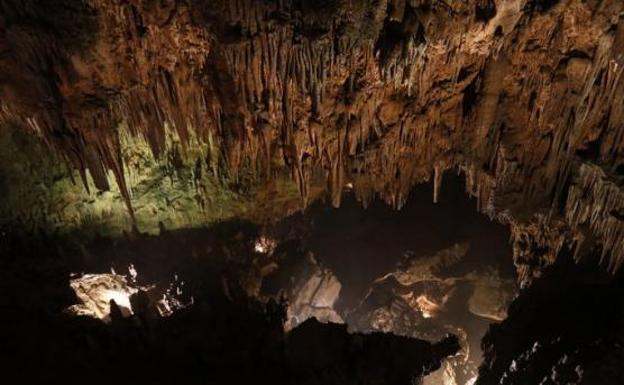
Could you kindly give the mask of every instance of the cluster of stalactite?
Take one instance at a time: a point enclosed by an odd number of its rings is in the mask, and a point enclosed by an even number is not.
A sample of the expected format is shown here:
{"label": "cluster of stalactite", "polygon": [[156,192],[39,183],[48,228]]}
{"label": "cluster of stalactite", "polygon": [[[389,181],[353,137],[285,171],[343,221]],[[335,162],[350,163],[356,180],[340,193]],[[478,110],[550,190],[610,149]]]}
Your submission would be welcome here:
{"label": "cluster of stalactite", "polygon": [[601,168],[595,165],[583,164],[579,168],[575,184],[571,187],[566,204],[565,212],[566,218],[572,227],[578,230],[576,249],[577,255],[587,240],[591,241],[596,238],[602,243],[602,255],[601,259],[608,267],[610,271],[615,272],[624,261],[624,194],[616,181],[609,178]]}
{"label": "cluster of stalactite", "polygon": [[[576,199],[589,177],[581,166],[595,162],[605,175],[617,175],[624,163],[624,23],[621,18],[624,6],[620,1],[473,0],[469,1],[399,0],[342,2],[234,0],[211,1],[85,0],[57,8],[42,1],[6,0],[0,6],[2,89],[0,115],[5,124],[21,125],[40,136],[72,166],[91,175],[98,189],[108,190],[107,172],[111,169],[131,213],[132,206],[119,149],[118,126],[125,121],[133,134],[146,137],[156,157],[163,153],[166,126],[174,129],[182,140],[182,157],[190,135],[210,143],[232,175],[245,168],[267,179],[288,170],[306,206],[315,175],[324,175],[333,204],[338,206],[345,185],[350,184],[365,203],[377,196],[400,208],[413,184],[433,178],[438,192],[444,170],[458,166],[466,172],[469,192],[478,197],[480,210],[513,223],[531,222],[536,215],[567,219],[572,230],[585,223],[602,240],[607,253],[622,243],[620,216],[595,207],[605,190],[595,191],[581,202]],[[618,254],[611,265],[616,267],[621,259]]]}

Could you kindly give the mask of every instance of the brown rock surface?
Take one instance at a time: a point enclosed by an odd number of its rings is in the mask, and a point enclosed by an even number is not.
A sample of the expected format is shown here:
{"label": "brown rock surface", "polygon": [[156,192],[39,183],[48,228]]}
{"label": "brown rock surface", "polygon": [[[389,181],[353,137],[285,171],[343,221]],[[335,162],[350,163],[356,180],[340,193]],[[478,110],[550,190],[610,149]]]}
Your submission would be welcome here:
{"label": "brown rock surface", "polygon": [[194,142],[209,143],[212,154],[197,162],[212,167],[213,154],[230,175],[250,174],[271,181],[280,173],[289,172],[304,205],[316,196],[310,192],[323,176],[334,205],[339,205],[342,190],[348,182],[365,203],[377,195],[399,208],[414,184],[433,178],[438,185],[445,169],[460,168],[466,175],[469,193],[479,198],[479,209],[513,226],[519,269],[529,281],[535,266],[549,264],[563,244],[603,248],[608,269],[616,270],[624,259],[624,226],[618,201],[624,164],[624,22],[622,1],[471,0],[467,1],[410,0],[337,2],[236,0],[208,1],[92,0],[48,2],[41,0],[6,0],[0,3],[0,117],[3,125],[16,126],[40,138],[73,169],[79,169],[86,186],[89,174],[97,190],[108,190],[111,171],[130,214],[134,208],[120,147],[119,128],[124,122],[133,136],[145,137],[155,156],[164,156],[167,129],[180,137],[180,147],[169,162],[178,165]]}

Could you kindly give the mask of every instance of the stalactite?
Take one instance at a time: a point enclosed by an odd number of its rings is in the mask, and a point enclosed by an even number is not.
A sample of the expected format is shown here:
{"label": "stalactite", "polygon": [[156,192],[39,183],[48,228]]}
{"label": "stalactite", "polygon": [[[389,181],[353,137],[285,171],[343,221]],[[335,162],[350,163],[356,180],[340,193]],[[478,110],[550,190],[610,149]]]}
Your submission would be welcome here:
{"label": "stalactite", "polygon": [[437,165],[435,166],[434,167],[434,179],[433,198],[433,202],[438,204],[439,194],[442,182],[443,174],[444,171],[439,168],[441,167]]}
{"label": "stalactite", "polygon": [[599,166],[583,164],[578,167],[578,172],[569,191],[568,197],[565,208],[565,217],[573,228],[580,228],[584,225],[588,225],[594,236],[601,240],[601,245],[604,262],[610,271],[614,272],[624,263],[624,220],[621,213],[624,208],[624,193],[618,185]]}

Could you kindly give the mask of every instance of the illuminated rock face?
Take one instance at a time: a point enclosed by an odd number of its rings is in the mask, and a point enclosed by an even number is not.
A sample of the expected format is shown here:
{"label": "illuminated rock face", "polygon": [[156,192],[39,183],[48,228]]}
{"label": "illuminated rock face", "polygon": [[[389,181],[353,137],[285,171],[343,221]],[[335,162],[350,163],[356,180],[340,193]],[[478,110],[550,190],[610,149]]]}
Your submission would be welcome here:
{"label": "illuminated rock face", "polygon": [[335,276],[328,271],[317,268],[313,272],[301,287],[296,287],[292,289],[293,293],[289,302],[287,317],[285,327],[288,331],[309,318],[315,318],[321,322],[343,323],[344,322],[340,315],[335,311],[334,306],[338,299],[341,288],[341,284]]}
{"label": "illuminated rock face", "polygon": [[471,313],[495,321],[503,321],[507,316],[507,308],[511,301],[514,293],[512,280],[504,280],[499,278],[495,272],[492,272],[492,275],[485,275],[481,277],[475,277],[475,282],[474,291],[469,300],[469,309]]}
{"label": "illuminated rock face", "polygon": [[[3,327],[0,332],[4,362],[6,376],[24,379],[28,383],[40,383],[52,379],[62,382],[71,379],[97,378],[96,383],[119,383],[119,368],[133,368],[123,375],[136,383],[175,383],[181,380],[187,384],[219,383],[330,384],[410,384],[440,366],[445,358],[456,353],[459,348],[456,337],[449,337],[432,342],[382,333],[371,334],[351,333],[345,325],[322,324],[310,319],[286,334],[283,327],[286,310],[274,302],[260,303],[237,288],[237,281],[247,282],[246,270],[261,266],[255,258],[262,259],[274,248],[277,256],[283,245],[272,238],[260,237],[249,227],[236,222],[216,225],[207,230],[189,229],[162,233],[158,236],[138,235],[124,239],[90,241],[50,237],[46,243],[29,241],[8,251],[5,237],[0,241],[0,285],[4,294],[0,299]],[[171,302],[181,294],[179,288],[194,299],[189,305],[170,314],[157,313],[153,303],[163,297],[154,294],[171,294]],[[84,303],[72,310],[96,309],[90,315],[108,318],[110,299],[126,308],[128,296],[133,313],[110,311],[110,325],[96,318],[70,316],[62,310],[71,304]],[[318,298],[329,302],[314,302],[319,305],[328,306],[336,291],[330,290]],[[316,282],[317,269],[311,268],[312,274],[302,274],[302,282]],[[70,271],[101,272],[97,274],[69,274]],[[147,290],[131,295],[137,289]],[[321,286],[336,289],[335,285]]]}
{"label": "illuminated rock face", "polygon": [[138,291],[130,286],[124,276],[113,274],[89,274],[72,280],[70,284],[76,295],[82,304],[72,306],[69,310],[71,314],[80,315],[86,315],[101,319],[110,322],[111,305],[111,301],[114,301],[121,311],[123,315],[128,316],[132,314],[132,309],[130,301],[130,296]]}
{"label": "illuminated rock face", "polygon": [[442,272],[460,263],[465,257],[470,245],[465,243],[441,250],[429,256],[408,255],[395,271],[384,275],[374,282],[366,296],[355,309],[351,309],[346,321],[354,330],[391,332],[395,334],[431,340],[436,340],[448,333],[458,336],[462,349],[458,354],[446,361],[441,369],[424,378],[424,384],[463,385],[472,384],[481,361],[481,353],[479,345],[484,330],[490,323],[500,321],[506,318],[506,310],[517,288],[512,278],[501,278],[496,270],[484,262],[480,269],[466,274],[449,275]]}
{"label": "illuminated rock face", "polygon": [[70,306],[66,311],[71,315],[80,316],[88,316],[102,320],[107,323],[114,321],[115,312],[122,317],[128,317],[134,314],[133,304],[138,305],[143,313],[150,312],[161,317],[168,317],[177,311],[193,304],[194,299],[192,295],[187,302],[181,298],[183,291],[184,282],[178,282],[177,276],[166,286],[161,282],[144,286],[139,285],[137,281],[137,272],[132,264],[128,269],[128,275],[123,275],[113,272],[109,274],[82,274],[71,279],[70,286],[81,303]]}
{"label": "illuminated rock face", "polygon": [[[249,286],[248,292],[265,301],[270,297],[278,301],[281,295],[287,302],[286,329],[314,317],[323,322],[344,322],[350,331],[363,333],[380,332],[434,341],[450,333],[458,336],[461,347],[460,353],[447,360],[440,369],[425,377],[426,385],[467,385],[475,378],[481,359],[480,341],[489,324],[502,321],[506,316],[506,310],[516,291],[510,250],[506,250],[508,234],[503,227],[493,223],[464,205],[470,203],[463,193],[460,179],[448,178],[441,192],[439,204],[423,203],[418,196],[430,197],[431,186],[417,188],[402,211],[396,211],[379,202],[364,210],[349,196],[338,210],[317,203],[303,214],[288,218],[281,227],[286,235],[286,240],[275,230],[276,247],[257,247],[275,242],[266,237],[258,237],[254,249],[273,250],[268,258],[255,258],[248,266],[257,273],[242,275],[257,277],[262,281]],[[457,220],[450,225],[448,218]],[[450,204],[451,197],[459,199]]]}
{"label": "illuminated rock face", "polygon": [[[232,216],[269,217],[292,211],[328,191],[335,206],[347,184],[366,202],[375,195],[400,208],[413,184],[432,179],[438,187],[444,170],[459,166],[468,179],[468,192],[479,199],[480,210],[512,225],[519,252],[516,261],[526,283],[540,274],[541,267],[550,264],[564,244],[582,245],[580,252],[596,244],[603,247],[610,270],[620,265],[624,230],[619,204],[604,197],[617,195],[624,161],[624,55],[624,25],[619,16],[624,7],[620,0],[591,1],[483,0],[457,1],[413,0],[329,2],[236,0],[177,2],[98,0],[64,1],[62,6],[43,1],[6,0],[0,4],[0,113],[2,124],[38,137],[47,147],[36,153],[32,144],[22,150],[31,161],[26,170],[14,170],[15,157],[2,160],[2,167],[21,177],[2,181],[10,194],[56,185],[61,202],[46,207],[54,193],[46,188],[25,207],[2,206],[9,222],[58,229],[59,221],[112,228],[117,234],[133,225],[153,232],[161,221],[170,227],[193,226]],[[123,126],[156,157],[147,168],[124,149]],[[61,170],[51,181],[46,171],[60,166],[77,171],[76,178],[92,189],[89,194],[78,193]],[[39,157],[54,159],[51,165],[37,161]],[[176,144],[167,144],[173,132]]]}
{"label": "illuminated rock face", "polygon": [[[331,270],[321,265],[310,251],[303,254],[283,250],[275,256],[272,250],[265,259],[256,258],[248,267],[240,280],[248,295],[264,301],[273,300],[286,302],[286,311],[284,329],[289,331],[310,318],[314,318],[323,323],[345,323],[334,307],[340,295],[342,284]],[[268,248],[258,246],[276,244],[276,240],[261,237],[255,244],[255,251],[264,253]]]}

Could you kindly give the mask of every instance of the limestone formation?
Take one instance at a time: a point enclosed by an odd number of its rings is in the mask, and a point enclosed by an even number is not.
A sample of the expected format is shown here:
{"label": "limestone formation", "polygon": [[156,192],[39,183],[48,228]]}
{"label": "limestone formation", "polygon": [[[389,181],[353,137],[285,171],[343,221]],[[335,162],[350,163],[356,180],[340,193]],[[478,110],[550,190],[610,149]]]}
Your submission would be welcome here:
{"label": "limestone formation", "polygon": [[[468,192],[478,198],[479,209],[519,230],[512,237],[522,251],[515,259],[528,281],[566,245],[583,252],[596,246],[602,250],[606,267],[614,272],[624,260],[621,189],[624,160],[624,4],[618,0],[384,0],[380,1],[242,0],[197,1],[107,0],[3,0],[0,4],[0,118],[4,133],[10,129],[35,137],[45,146],[42,152],[31,143],[20,151],[52,159],[67,170],[57,178],[69,178],[76,171],[90,197],[67,198],[66,205],[84,200],[72,213],[76,223],[106,224],[106,212],[91,209],[110,197],[101,192],[113,190],[117,209],[122,202],[129,214],[119,227],[156,227],[159,220],[184,227],[242,213],[258,217],[237,201],[268,202],[261,217],[279,217],[294,208],[288,192],[295,190],[302,208],[326,190],[334,205],[339,205],[343,188],[350,185],[365,204],[377,195],[399,209],[413,184],[434,179],[437,193],[445,169],[459,169],[466,175]],[[50,219],[66,207],[61,202],[49,208],[35,198],[20,208],[14,195],[37,188],[38,180],[19,178],[15,156],[2,161],[3,170],[11,171],[1,185],[13,204],[2,207],[7,226],[27,223],[29,228],[60,227]],[[134,140],[144,140],[154,158],[163,160],[160,172],[152,173],[123,154],[123,126]],[[166,196],[157,194],[163,175],[185,173],[195,188],[178,182]],[[180,208],[170,202],[181,192],[183,205],[210,213],[180,219]],[[47,172],[28,163],[25,172],[37,178]],[[44,188],[59,181],[42,177],[44,203],[51,193]],[[228,196],[225,206],[209,204],[213,196]],[[170,131],[178,138],[175,147],[166,145]],[[209,181],[202,179],[209,172],[215,177]]]}

